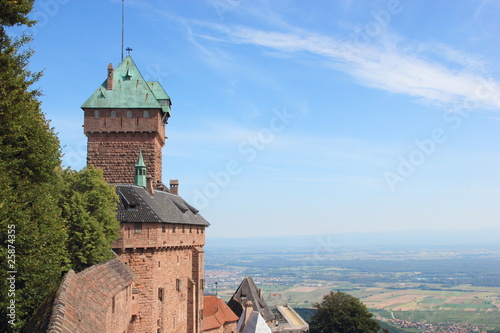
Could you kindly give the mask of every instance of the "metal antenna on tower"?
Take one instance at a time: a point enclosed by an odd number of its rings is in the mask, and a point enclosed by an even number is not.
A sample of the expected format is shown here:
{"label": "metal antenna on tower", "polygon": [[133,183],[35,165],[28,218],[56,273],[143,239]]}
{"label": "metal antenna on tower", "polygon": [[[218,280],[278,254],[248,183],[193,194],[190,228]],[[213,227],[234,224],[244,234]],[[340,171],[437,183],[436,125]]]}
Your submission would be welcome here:
{"label": "metal antenna on tower", "polygon": [[122,37],[121,54],[121,58],[123,61],[124,53],[124,0],[122,0]]}

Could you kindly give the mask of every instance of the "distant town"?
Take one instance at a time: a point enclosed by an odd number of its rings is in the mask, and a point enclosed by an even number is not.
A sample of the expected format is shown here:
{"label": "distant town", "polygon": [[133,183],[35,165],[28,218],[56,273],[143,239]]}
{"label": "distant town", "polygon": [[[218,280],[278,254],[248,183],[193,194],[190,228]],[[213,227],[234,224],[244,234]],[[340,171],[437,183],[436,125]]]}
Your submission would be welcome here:
{"label": "distant town", "polygon": [[330,291],[343,291],[360,299],[374,315],[376,319],[402,332],[485,332],[500,328],[500,249],[456,248],[450,249],[379,249],[356,248],[331,250],[320,255],[307,248],[257,249],[234,248],[230,251],[211,248],[207,249],[205,274],[207,293],[216,294],[227,301],[244,277],[252,276],[270,306],[285,304],[292,306],[307,320],[312,310],[303,313],[303,309],[310,309]]}

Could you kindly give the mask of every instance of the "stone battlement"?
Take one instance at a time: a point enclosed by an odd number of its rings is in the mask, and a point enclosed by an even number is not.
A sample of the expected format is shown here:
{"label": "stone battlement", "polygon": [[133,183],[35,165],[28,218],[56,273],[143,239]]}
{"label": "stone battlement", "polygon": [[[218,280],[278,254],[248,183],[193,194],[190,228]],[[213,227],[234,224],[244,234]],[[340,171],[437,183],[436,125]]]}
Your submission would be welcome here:
{"label": "stone battlement", "polygon": [[161,223],[128,223],[122,222],[120,228],[120,236],[118,240],[113,243],[113,249],[118,249],[122,250],[140,248],[164,248],[168,247],[172,248],[179,247],[203,247],[205,244],[205,226],[191,225],[185,225]]}

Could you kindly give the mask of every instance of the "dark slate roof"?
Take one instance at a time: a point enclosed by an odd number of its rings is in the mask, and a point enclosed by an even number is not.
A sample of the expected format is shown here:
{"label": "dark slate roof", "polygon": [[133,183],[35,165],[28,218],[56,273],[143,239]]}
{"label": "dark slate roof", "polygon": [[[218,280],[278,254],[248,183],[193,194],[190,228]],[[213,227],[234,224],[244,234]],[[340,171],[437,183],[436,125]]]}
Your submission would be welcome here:
{"label": "dark slate roof", "polygon": [[258,311],[266,322],[273,320],[275,317],[273,313],[268,306],[264,299],[261,295],[261,291],[255,284],[251,276],[245,277],[227,304],[236,315],[240,318],[245,306],[246,301],[252,301],[254,311]]}
{"label": "dark slate roof", "polygon": [[209,226],[209,223],[200,215],[198,210],[190,205],[179,196],[167,192],[155,190],[154,195],[150,195],[144,187],[132,185],[117,185],[116,190],[120,200],[118,207],[118,220],[122,222],[152,222]]}

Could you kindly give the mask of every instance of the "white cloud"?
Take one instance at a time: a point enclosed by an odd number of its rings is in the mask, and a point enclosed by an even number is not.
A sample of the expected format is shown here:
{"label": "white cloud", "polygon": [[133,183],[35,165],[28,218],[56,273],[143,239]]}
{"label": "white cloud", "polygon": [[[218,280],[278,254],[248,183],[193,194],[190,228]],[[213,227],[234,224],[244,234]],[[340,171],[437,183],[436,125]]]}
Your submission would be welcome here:
{"label": "white cloud", "polygon": [[333,67],[351,75],[361,84],[394,93],[406,94],[444,107],[455,107],[500,109],[500,83],[484,74],[485,66],[480,59],[442,44],[403,45],[401,38],[384,33],[383,44],[369,44],[363,45],[356,42],[341,40],[328,36],[296,30],[292,32],[264,31],[242,26],[228,26],[198,22],[216,34],[209,39],[228,43],[253,45],[266,48],[276,53],[295,54],[306,52],[326,61]]}

